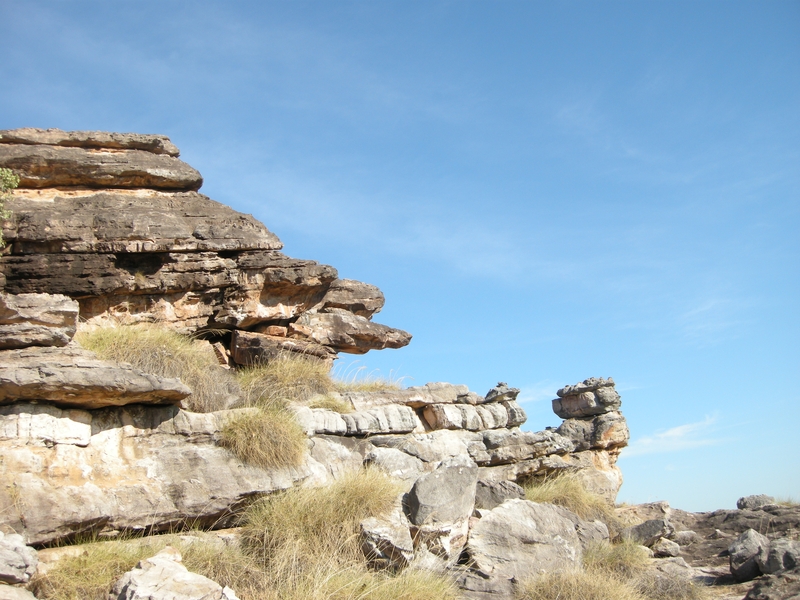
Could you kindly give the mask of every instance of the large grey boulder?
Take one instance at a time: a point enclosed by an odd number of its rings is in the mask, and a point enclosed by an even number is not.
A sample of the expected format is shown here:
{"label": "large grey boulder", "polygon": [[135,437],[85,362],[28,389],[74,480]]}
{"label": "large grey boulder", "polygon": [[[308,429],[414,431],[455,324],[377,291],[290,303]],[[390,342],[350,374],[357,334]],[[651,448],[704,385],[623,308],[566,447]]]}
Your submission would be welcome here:
{"label": "large grey boulder", "polygon": [[77,302],[63,295],[39,294],[24,294],[14,295],[0,292],[0,350],[6,349],[23,348],[31,346],[65,346],[70,342],[76,331],[79,309]]}
{"label": "large grey boulder", "polygon": [[191,390],[177,379],[161,377],[143,372],[126,363],[121,364],[98,359],[94,353],[76,346],[60,347],[33,347],[21,349],[0,351],[0,404],[23,401],[47,401],[58,405],[90,409],[136,403],[155,404],[176,404],[191,394]]}
{"label": "large grey boulder", "polygon": [[109,600],[239,600],[230,588],[221,586],[215,582],[201,575],[188,571],[181,563],[181,554],[175,549],[168,546],[153,557],[140,561],[135,568],[125,574],[115,582],[109,595]]}
{"label": "large grey boulder", "polygon": [[765,557],[763,553],[756,554],[756,562],[761,573],[764,574],[772,574],[784,569],[790,570],[800,566],[800,541],[781,538],[770,540],[768,552]]}
{"label": "large grey boulder", "polygon": [[411,526],[411,532],[417,546],[421,546],[447,563],[452,565],[458,558],[462,549],[466,543],[470,517],[474,509],[478,470],[477,466],[467,457],[459,456],[443,461],[435,470],[420,477],[404,498],[404,507]]}
{"label": "large grey boulder", "polygon": [[0,582],[8,584],[17,584],[28,583],[36,571],[38,560],[36,550],[26,545],[23,536],[16,534],[4,534],[0,531]]}
{"label": "large grey boulder", "polygon": [[471,571],[481,579],[480,586],[476,586],[477,580],[467,577],[460,583],[461,587],[478,593],[468,595],[476,598],[480,594],[493,594],[498,598],[509,598],[513,592],[513,584],[538,573],[575,568],[581,564],[582,548],[573,522],[564,516],[561,508],[548,504],[539,504],[524,500],[511,499],[483,515],[472,527],[466,549],[470,559]]}
{"label": "large grey boulder", "polygon": [[372,349],[399,348],[406,346],[411,340],[411,334],[402,330],[371,322],[366,318],[341,309],[331,309],[331,312],[321,313],[304,313],[298,320],[296,324],[308,332],[308,337],[315,342],[345,353],[362,354]]}
{"label": "large grey boulder", "polygon": [[763,563],[767,561],[770,544],[769,538],[752,529],[748,529],[739,536],[728,548],[731,575],[738,581],[748,581],[762,574],[759,566],[759,562]]}
{"label": "large grey boulder", "polygon": [[321,312],[329,312],[334,309],[343,309],[357,315],[368,319],[381,310],[385,303],[385,298],[380,289],[373,285],[354,280],[344,279],[336,279],[331,285],[318,305],[312,308],[312,311]]}
{"label": "large grey boulder", "polygon": [[603,449],[620,448],[626,446],[630,437],[626,421],[623,415],[617,411],[612,411],[592,417],[566,419],[556,431],[561,435],[569,439],[574,443],[576,451],[595,449]]}
{"label": "large grey boulder", "polygon": [[776,502],[774,497],[762,494],[757,495],[752,495],[740,498],[737,501],[737,508],[741,510],[756,510],[768,505],[772,505]]}

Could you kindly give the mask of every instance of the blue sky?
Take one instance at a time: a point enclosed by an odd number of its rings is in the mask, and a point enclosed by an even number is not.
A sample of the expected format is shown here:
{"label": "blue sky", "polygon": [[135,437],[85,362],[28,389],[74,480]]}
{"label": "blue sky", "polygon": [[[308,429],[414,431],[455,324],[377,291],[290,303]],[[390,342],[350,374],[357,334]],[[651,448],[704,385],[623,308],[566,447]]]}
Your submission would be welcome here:
{"label": "blue sky", "polygon": [[688,511],[732,507],[739,496],[758,492],[800,499],[800,316],[800,2],[552,2],[426,1],[334,2],[70,1],[0,0],[0,128],[33,126],[168,134],[205,178],[203,193],[259,218],[284,241],[286,254],[334,265],[343,277],[372,282],[384,290],[388,305],[375,319],[415,334],[409,348],[340,359],[341,368],[405,377],[409,386],[437,380],[464,383],[483,394],[500,379],[521,389],[530,430],[560,424],[549,403],[557,388],[593,376],[614,376],[633,437],[620,462],[626,479],[619,501],[665,500]]}

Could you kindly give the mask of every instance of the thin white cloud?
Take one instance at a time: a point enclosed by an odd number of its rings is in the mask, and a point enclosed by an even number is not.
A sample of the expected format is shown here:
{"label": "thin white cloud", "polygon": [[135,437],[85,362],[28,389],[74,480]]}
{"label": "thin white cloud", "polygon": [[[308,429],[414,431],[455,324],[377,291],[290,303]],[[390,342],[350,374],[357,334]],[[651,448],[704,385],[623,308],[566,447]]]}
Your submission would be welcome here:
{"label": "thin white cloud", "polygon": [[718,416],[708,416],[702,421],[681,425],[634,440],[624,452],[623,456],[627,458],[648,454],[677,452],[705,446],[713,445],[723,441],[712,436]]}

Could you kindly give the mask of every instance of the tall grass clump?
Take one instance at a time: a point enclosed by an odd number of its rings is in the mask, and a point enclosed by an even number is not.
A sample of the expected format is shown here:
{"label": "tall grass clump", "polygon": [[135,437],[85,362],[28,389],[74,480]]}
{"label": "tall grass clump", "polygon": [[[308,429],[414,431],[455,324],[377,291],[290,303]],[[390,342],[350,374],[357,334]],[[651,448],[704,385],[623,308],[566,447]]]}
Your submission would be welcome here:
{"label": "tall grass clump", "polygon": [[284,407],[291,403],[305,403],[317,394],[329,394],[335,388],[330,377],[328,368],[324,362],[311,356],[307,356],[286,352],[267,362],[241,369],[237,374],[237,381],[242,391],[243,405],[264,408]]}
{"label": "tall grass clump", "polygon": [[520,587],[518,600],[647,600],[642,595],[619,579],[609,576],[599,576],[591,571],[572,570],[546,573],[524,582]]}
{"label": "tall grass clump", "polygon": [[599,520],[605,523],[613,537],[614,533],[619,529],[619,520],[615,513],[613,504],[605,498],[588,490],[579,475],[573,471],[556,475],[551,475],[539,480],[531,480],[524,485],[526,499],[538,503],[550,503],[564,507],[586,520]]}
{"label": "tall grass clump", "polygon": [[244,462],[267,469],[291,467],[299,466],[304,460],[307,450],[307,436],[288,408],[274,407],[262,408],[229,418],[222,427],[220,444]]}
{"label": "tall grass clump", "polygon": [[74,338],[81,346],[96,353],[100,358],[117,362],[126,362],[145,372],[169,378],[178,378],[193,391],[187,401],[188,409],[197,412],[208,412],[226,408],[231,395],[237,392],[235,382],[227,370],[221,368],[211,349],[199,341],[160,326],[139,324],[135,325],[88,329],[78,332]]}

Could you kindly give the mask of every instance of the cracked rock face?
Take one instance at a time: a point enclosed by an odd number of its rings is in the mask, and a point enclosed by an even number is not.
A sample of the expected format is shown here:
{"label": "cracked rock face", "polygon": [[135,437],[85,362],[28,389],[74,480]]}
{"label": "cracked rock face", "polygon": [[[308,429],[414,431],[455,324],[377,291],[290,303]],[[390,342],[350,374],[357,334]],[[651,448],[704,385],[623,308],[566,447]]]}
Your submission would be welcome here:
{"label": "cracked rock face", "polygon": [[44,293],[62,294],[78,301],[81,319],[94,324],[158,323],[188,334],[200,329],[237,330],[260,333],[269,328],[301,343],[323,345],[331,356],[340,351],[361,354],[374,349],[403,347],[412,339],[409,333],[370,321],[383,306],[384,296],[376,286],[339,278],[334,267],[284,256],[280,240],[252,216],[239,213],[197,192],[202,184],[201,174],[177,158],[179,152],[166,136],[84,131],[24,129],[0,131],[0,167],[11,168],[21,179],[7,207],[13,215],[4,225],[3,235],[10,248],[0,259],[0,289],[12,294]]}

